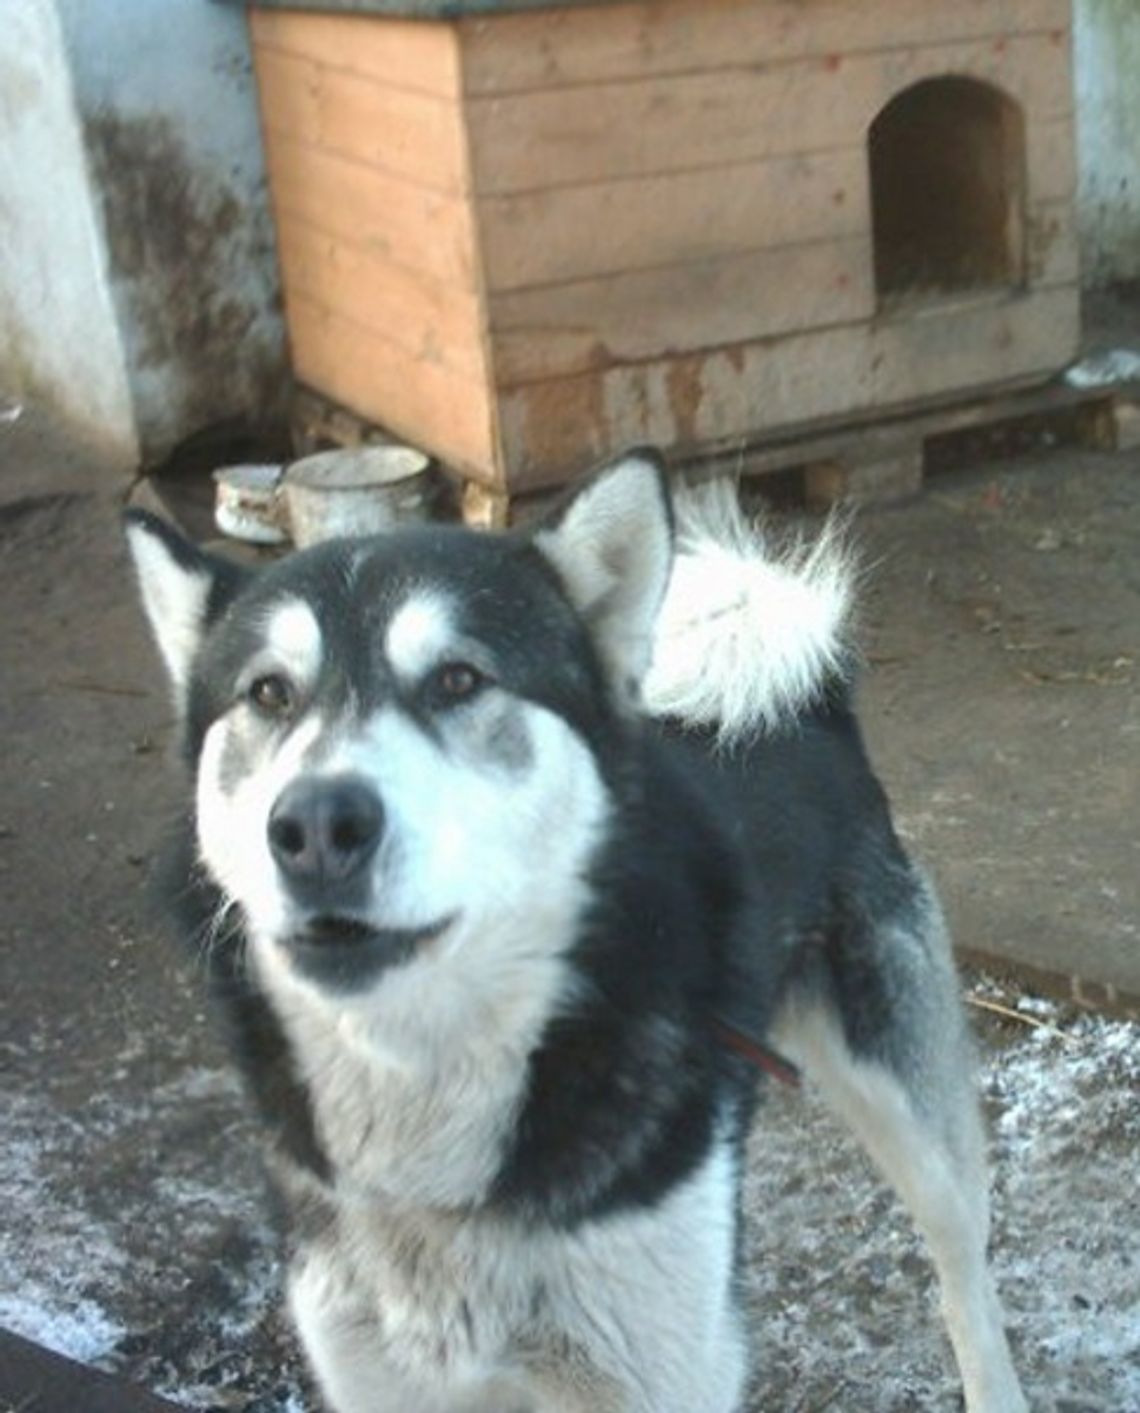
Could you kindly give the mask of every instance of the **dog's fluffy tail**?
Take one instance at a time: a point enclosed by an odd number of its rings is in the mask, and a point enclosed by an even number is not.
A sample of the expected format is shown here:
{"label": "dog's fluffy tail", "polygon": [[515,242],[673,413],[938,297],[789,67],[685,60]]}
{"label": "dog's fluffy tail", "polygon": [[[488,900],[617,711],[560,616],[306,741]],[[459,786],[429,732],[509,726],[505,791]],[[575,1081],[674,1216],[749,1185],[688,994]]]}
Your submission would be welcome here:
{"label": "dog's fluffy tail", "polygon": [[761,527],[747,520],[732,484],[722,481],[679,491],[676,500],[676,558],[656,630],[652,663],[644,685],[644,700],[651,714],[714,730],[723,747],[787,726],[839,676],[848,673],[851,660],[850,623],[856,570],[839,521],[831,519],[814,543],[797,542],[773,552]]}

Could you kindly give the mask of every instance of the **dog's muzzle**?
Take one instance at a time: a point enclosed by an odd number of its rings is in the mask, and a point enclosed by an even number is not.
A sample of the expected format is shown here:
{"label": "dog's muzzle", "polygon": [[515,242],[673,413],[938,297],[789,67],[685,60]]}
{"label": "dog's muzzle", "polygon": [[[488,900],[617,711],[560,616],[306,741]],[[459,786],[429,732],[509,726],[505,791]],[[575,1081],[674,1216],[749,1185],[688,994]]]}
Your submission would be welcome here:
{"label": "dog's muzzle", "polygon": [[296,909],[293,929],[278,939],[302,974],[326,987],[346,993],[368,985],[380,972],[406,961],[444,932],[454,919],[449,915],[422,926],[394,927],[377,925],[371,913],[371,864],[382,842],[385,822],[382,802],[368,782],[357,775],[306,776],[285,787],[272,807],[267,826],[268,843],[282,882]]}

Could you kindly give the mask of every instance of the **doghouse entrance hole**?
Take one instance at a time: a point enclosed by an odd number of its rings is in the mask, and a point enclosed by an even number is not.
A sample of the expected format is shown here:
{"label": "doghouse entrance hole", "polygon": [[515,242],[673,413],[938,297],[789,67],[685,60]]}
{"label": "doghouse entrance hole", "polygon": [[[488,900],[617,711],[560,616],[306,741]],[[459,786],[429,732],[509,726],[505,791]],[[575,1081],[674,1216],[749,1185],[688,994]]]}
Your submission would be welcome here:
{"label": "doghouse entrance hole", "polygon": [[872,122],[869,139],[876,287],[881,302],[920,298],[1020,284],[1024,277],[1024,209],[1025,127],[1021,106],[1000,91],[979,81],[956,77],[941,77],[919,83],[896,96]]}

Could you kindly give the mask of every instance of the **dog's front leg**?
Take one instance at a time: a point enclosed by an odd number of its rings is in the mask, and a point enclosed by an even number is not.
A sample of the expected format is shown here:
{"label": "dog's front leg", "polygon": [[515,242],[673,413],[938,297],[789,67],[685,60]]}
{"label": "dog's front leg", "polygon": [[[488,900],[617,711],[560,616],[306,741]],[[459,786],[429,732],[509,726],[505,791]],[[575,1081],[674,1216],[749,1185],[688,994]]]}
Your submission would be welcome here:
{"label": "dog's front leg", "polygon": [[409,1372],[410,1351],[399,1344],[399,1335],[384,1329],[379,1309],[347,1280],[333,1257],[311,1252],[295,1260],[289,1276],[289,1301],[292,1315],[309,1363],[333,1413],[608,1413],[608,1408],[593,1402],[568,1399],[544,1388],[520,1367],[518,1373],[448,1368],[447,1352],[441,1347],[434,1361],[424,1351],[420,1373]]}
{"label": "dog's front leg", "polygon": [[[424,1369],[422,1378],[409,1371],[409,1359],[396,1357],[401,1350],[398,1337],[385,1330],[378,1306],[370,1296],[355,1287],[333,1254],[309,1251],[294,1260],[288,1279],[289,1305],[306,1357],[332,1413],[448,1413],[483,1413],[483,1405],[461,1400],[458,1390],[449,1389],[443,1376],[442,1359],[435,1370]],[[530,1413],[527,1409],[504,1404],[501,1413]]]}

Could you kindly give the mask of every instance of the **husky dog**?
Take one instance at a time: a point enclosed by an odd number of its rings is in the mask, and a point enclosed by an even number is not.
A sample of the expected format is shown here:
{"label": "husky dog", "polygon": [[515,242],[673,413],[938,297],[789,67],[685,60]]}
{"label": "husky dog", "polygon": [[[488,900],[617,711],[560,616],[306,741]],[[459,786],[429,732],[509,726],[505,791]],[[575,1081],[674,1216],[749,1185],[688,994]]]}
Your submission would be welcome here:
{"label": "husky dog", "polygon": [[289,1219],[288,1295],[294,1320],[328,1404],[339,1413],[729,1413],[742,1407],[748,1362],[737,1275],[742,1146],[759,1078],[732,1039],[762,1040],[807,1072],[898,1189],[932,1248],[970,1413],[1024,1410],[986,1263],[987,1209],[980,1133],[950,952],[935,897],[900,845],[850,707],[849,572],[834,542],[779,563],[724,497],[685,502],[676,529],[659,459],[634,452],[598,474],[537,528],[498,536],[436,526],[322,544],[253,574],[203,555],[150,515],[132,514],[127,527],[145,606],[178,703],[197,799],[180,885],[190,938],[203,945],[266,1134],[270,1167]]}

